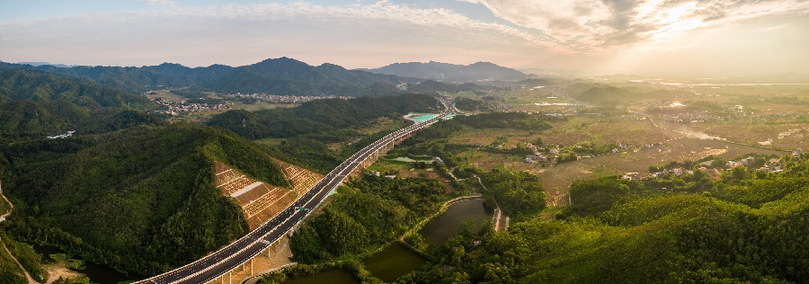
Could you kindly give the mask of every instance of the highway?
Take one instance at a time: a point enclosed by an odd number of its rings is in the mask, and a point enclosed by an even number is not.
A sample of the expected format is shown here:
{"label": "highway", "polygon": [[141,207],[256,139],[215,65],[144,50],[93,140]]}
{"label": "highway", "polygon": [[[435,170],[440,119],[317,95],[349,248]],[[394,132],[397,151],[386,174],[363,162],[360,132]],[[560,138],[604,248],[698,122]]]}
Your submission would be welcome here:
{"label": "highway", "polygon": [[398,141],[419,130],[425,128],[451,113],[454,108],[447,102],[442,100],[445,110],[437,116],[427,121],[410,125],[395,131],[381,138],[362,149],[344,161],[330,172],[306,193],[277,215],[243,237],[207,256],[184,266],[173,270],[135,283],[158,283],[162,284],[175,283],[206,283],[214,280],[246,262],[278,240],[300,222],[327,197],[329,193],[338,187],[348,175],[362,165],[364,161],[387,146]]}

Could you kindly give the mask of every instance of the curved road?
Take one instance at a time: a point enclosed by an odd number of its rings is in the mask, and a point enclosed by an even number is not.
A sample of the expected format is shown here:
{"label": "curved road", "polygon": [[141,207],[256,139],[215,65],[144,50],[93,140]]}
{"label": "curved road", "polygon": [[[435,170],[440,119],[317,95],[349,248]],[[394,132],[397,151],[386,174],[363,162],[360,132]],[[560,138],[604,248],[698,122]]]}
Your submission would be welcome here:
{"label": "curved road", "polygon": [[344,179],[367,159],[385,147],[411,134],[428,126],[451,113],[455,107],[442,100],[446,110],[430,120],[405,127],[387,135],[367,146],[350,157],[330,172],[304,195],[277,215],[262,225],[241,238],[221,249],[203,258],[179,268],[135,283],[206,283],[214,280],[246,262],[278,240],[300,222],[327,197],[329,193],[342,183]]}

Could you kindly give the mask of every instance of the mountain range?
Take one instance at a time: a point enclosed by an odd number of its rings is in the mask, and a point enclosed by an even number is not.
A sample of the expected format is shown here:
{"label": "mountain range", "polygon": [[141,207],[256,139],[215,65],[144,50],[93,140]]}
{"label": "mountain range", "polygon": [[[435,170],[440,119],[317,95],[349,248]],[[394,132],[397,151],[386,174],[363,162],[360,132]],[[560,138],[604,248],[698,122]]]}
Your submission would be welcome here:
{"label": "mountain range", "polygon": [[447,82],[460,83],[482,81],[516,81],[528,79],[529,76],[517,70],[500,66],[487,62],[479,62],[468,65],[458,65],[431,61],[427,63],[414,62],[406,63],[396,63],[382,67],[373,69],[361,69],[366,71],[379,74],[394,75],[404,77],[412,77]]}
{"label": "mountain range", "polygon": [[0,140],[33,137],[41,137],[60,134],[72,130],[78,130],[84,133],[113,130],[123,126],[129,126],[143,123],[152,124],[155,120],[131,111],[149,109],[153,105],[144,98],[119,89],[103,85],[87,79],[78,79],[69,76],[24,70],[8,70],[0,72],[0,132]]}
{"label": "mountain range", "polygon": [[[157,89],[174,88],[189,88],[194,91],[210,91],[228,93],[267,93],[279,95],[295,95],[312,96],[327,95],[350,96],[380,96],[401,94],[406,92],[467,91],[477,88],[473,85],[464,85],[460,87],[447,83],[489,80],[517,80],[526,79],[526,75],[516,70],[502,67],[489,63],[477,63],[465,66],[434,62],[425,64],[419,63],[394,64],[383,68],[364,70],[349,70],[337,65],[326,63],[319,66],[312,66],[300,61],[285,57],[263,60],[254,64],[236,67],[216,64],[206,67],[187,67],[179,64],[165,63],[154,66],[130,67],[108,66],[79,66],[69,67],[34,64],[17,64],[0,62],[0,71],[18,69],[59,74],[88,79],[98,83],[136,93]],[[424,80],[440,81],[421,85]],[[411,70],[406,72],[397,70]]]}

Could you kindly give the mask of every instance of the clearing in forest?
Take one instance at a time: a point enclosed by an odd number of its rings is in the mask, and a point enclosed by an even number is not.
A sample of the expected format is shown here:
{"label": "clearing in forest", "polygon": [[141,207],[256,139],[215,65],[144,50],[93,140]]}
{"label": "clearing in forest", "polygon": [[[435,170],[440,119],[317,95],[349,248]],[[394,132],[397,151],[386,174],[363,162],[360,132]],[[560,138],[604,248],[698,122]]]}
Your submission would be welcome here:
{"label": "clearing in forest", "polygon": [[323,176],[308,170],[280,161],[272,161],[281,168],[285,176],[292,185],[291,189],[271,185],[254,179],[220,162],[215,162],[213,167],[216,178],[215,180],[216,186],[223,194],[232,198],[242,207],[245,217],[251,230],[256,228],[278,214],[319,181]]}

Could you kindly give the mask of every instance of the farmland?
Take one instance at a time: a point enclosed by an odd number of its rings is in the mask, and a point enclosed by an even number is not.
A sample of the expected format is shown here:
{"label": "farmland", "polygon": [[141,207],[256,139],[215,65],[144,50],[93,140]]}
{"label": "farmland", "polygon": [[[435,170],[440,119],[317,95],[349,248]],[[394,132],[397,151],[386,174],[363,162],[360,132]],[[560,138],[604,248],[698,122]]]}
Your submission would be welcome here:
{"label": "farmland", "polygon": [[[560,115],[563,119],[549,122],[552,128],[542,131],[532,131],[509,128],[487,129],[467,128],[449,135],[445,143],[466,146],[465,150],[458,153],[458,158],[473,167],[488,171],[501,165],[512,169],[531,172],[539,176],[547,191],[549,205],[566,205],[567,189],[573,181],[634,172],[645,173],[650,166],[675,161],[693,161],[713,157],[731,160],[750,154],[785,156],[797,150],[809,148],[809,123],[805,114],[809,101],[809,86],[765,84],[756,85],[643,82],[605,82],[571,81],[541,88],[523,89],[491,95],[509,111]],[[577,159],[561,163],[528,163],[522,154],[492,149],[508,150],[523,147],[528,143],[543,144],[545,150],[553,148],[563,152],[575,153]],[[582,153],[582,147],[606,148],[610,151]]]}

